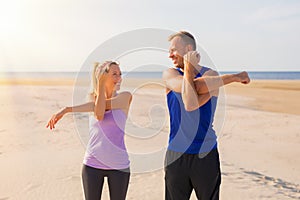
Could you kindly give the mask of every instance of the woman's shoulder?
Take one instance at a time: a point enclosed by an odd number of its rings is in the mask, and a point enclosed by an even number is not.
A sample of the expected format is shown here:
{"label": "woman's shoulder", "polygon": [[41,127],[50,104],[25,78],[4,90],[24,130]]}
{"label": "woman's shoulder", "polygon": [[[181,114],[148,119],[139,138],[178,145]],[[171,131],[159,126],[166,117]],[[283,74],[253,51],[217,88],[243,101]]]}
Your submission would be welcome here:
{"label": "woman's shoulder", "polygon": [[128,96],[132,96],[131,92],[127,91],[123,91],[121,92],[117,95]]}
{"label": "woman's shoulder", "polygon": [[125,101],[128,100],[126,101],[131,101],[132,97],[132,96],[131,92],[127,91],[123,91],[121,92],[116,96]]}

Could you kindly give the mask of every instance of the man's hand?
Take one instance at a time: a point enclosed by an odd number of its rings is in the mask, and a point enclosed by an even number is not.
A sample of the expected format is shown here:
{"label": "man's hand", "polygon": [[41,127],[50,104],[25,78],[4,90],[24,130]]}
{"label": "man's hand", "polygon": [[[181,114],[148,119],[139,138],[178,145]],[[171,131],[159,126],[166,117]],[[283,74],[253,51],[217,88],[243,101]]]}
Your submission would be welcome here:
{"label": "man's hand", "polygon": [[198,65],[200,61],[200,54],[196,51],[190,51],[186,54],[185,54],[183,58],[184,58],[184,69],[185,73],[187,73],[195,76],[198,72],[196,70]]}
{"label": "man's hand", "polygon": [[235,73],[236,82],[239,82],[244,84],[248,84],[250,81],[250,80],[249,76],[247,72],[244,71],[236,74]]}

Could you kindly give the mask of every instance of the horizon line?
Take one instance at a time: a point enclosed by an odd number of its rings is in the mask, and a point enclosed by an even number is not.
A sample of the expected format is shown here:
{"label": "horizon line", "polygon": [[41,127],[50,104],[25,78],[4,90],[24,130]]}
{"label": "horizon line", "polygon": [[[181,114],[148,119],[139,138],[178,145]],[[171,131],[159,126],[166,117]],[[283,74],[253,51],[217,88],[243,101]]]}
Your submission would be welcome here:
{"label": "horizon line", "polygon": [[[91,72],[89,71],[1,71],[0,69],[0,73],[74,73],[87,72]],[[300,72],[300,70],[269,70],[271,71],[265,70],[220,70],[217,72],[239,72],[243,71],[252,72]],[[164,72],[162,71],[128,71],[125,70],[121,72],[125,73],[130,72],[147,73],[160,72]]]}

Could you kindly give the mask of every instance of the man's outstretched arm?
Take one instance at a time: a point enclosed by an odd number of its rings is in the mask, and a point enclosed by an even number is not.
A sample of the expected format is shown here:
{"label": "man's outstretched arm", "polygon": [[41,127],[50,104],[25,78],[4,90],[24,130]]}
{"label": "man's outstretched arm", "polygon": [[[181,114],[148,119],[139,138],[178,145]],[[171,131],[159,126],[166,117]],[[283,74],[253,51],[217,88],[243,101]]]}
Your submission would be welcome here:
{"label": "man's outstretched arm", "polygon": [[235,82],[241,83],[244,84],[248,84],[250,81],[250,79],[247,72],[244,71],[239,73],[233,74],[227,74],[219,76],[218,76],[217,72],[213,71],[216,74],[213,76],[204,76],[197,78],[194,80],[195,88],[198,94],[203,94],[217,90],[221,87],[228,84]]}
{"label": "man's outstretched arm", "polygon": [[[219,76],[205,76],[194,79],[195,89],[196,90],[198,94],[204,94],[217,90],[221,87],[228,84],[235,82],[239,82],[245,84],[249,83],[250,79],[247,72],[239,72],[241,73],[233,74],[227,74]],[[182,86],[183,80],[183,76],[181,76],[177,70],[173,68],[169,68],[163,72],[163,79],[167,88],[175,92],[181,93]]]}

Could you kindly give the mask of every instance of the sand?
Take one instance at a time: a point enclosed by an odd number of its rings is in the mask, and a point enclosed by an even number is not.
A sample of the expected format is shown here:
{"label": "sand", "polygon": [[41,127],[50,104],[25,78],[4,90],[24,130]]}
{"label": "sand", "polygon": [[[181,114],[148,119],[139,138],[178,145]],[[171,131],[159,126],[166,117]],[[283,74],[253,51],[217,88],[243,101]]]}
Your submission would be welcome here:
{"label": "sand", "polygon": [[[87,115],[66,115],[53,132],[45,128],[46,123],[52,114],[65,106],[70,105],[74,102],[84,102],[83,98],[73,98],[73,93],[82,90],[78,85],[74,90],[74,80],[41,80],[19,79],[14,81],[6,80],[0,80],[0,104],[1,110],[0,143],[0,177],[2,182],[0,186],[0,200],[9,199],[64,199],[68,200],[83,199],[83,193],[81,183],[81,169],[85,148]],[[300,125],[300,109],[298,101],[300,97],[300,81],[253,81],[248,85],[235,84],[225,87],[224,94],[225,99],[218,105],[219,113],[215,122],[218,132],[222,174],[221,199],[229,200],[250,199],[300,199],[300,193]],[[134,98],[130,112],[127,126],[126,145],[130,153],[133,173],[130,182],[127,199],[147,199],[151,200],[164,199],[164,174],[161,164],[163,158],[162,153],[167,144],[169,126],[164,91],[160,80],[144,80],[132,79],[124,81],[124,88],[134,93]],[[105,184],[102,199],[109,199],[107,184]],[[149,155],[157,160],[146,160]],[[141,159],[140,155],[144,155],[144,161],[140,163]],[[197,199],[193,193],[190,199]]]}

